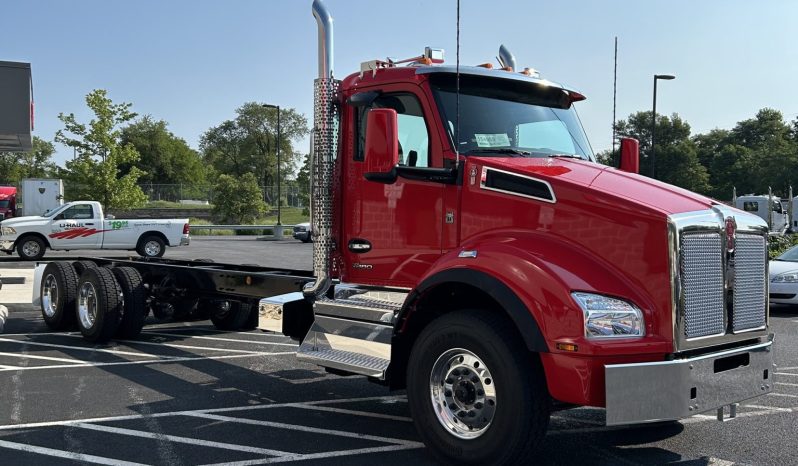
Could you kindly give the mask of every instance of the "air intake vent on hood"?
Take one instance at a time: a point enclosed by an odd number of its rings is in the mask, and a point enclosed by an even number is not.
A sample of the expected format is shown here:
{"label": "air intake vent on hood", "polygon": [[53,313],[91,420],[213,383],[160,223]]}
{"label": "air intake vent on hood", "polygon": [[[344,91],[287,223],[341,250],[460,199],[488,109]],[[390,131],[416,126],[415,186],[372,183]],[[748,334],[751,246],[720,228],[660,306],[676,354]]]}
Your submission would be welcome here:
{"label": "air intake vent on hood", "polygon": [[487,168],[483,168],[482,182],[481,184],[482,188],[508,194],[521,196],[553,203],[557,201],[550,185],[548,182],[534,178],[515,174],[495,169]]}

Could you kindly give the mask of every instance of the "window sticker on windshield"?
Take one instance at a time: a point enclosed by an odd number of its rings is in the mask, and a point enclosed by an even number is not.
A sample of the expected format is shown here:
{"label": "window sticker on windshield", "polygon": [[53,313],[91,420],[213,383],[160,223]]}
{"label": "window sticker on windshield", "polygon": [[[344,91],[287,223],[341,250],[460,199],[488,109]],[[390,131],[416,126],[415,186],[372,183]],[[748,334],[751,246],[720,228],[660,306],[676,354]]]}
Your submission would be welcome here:
{"label": "window sticker on windshield", "polygon": [[510,141],[508,135],[505,133],[501,133],[497,134],[475,134],[476,144],[477,142],[478,147],[505,147],[510,146]]}

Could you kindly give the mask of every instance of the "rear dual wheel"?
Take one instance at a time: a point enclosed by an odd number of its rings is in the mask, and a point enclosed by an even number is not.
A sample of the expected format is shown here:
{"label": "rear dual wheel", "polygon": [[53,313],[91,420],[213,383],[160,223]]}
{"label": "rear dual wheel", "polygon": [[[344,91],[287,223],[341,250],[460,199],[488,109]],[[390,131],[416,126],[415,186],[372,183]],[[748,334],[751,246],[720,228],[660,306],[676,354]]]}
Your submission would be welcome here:
{"label": "rear dual wheel", "polygon": [[45,268],[43,273],[40,291],[42,316],[47,326],[52,330],[60,331],[70,328],[75,323],[75,306],[77,290],[78,276],[72,266],[65,262],[50,262]]}
{"label": "rear dual wheel", "polygon": [[87,341],[98,343],[105,342],[111,339],[117,331],[124,312],[124,303],[122,289],[109,268],[87,268],[80,277],[78,284],[78,290],[76,304],[77,321],[80,332]]}

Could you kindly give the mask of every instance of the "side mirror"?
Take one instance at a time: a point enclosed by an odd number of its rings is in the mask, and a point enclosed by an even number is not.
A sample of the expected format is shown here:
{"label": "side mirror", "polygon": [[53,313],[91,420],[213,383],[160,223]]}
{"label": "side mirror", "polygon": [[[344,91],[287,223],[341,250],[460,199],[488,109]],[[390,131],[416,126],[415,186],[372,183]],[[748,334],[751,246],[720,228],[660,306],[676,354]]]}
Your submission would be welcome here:
{"label": "side mirror", "polygon": [[397,114],[395,110],[386,108],[378,108],[369,110],[367,117],[365,144],[366,180],[385,183],[394,183],[397,177],[396,168],[398,164],[398,131]]}
{"label": "side mirror", "polygon": [[111,214],[107,214],[105,217],[105,219],[111,220],[115,219],[115,216]]}
{"label": "side mirror", "polygon": [[620,164],[619,169],[630,173],[639,173],[639,141],[633,138],[621,138],[620,155]]}

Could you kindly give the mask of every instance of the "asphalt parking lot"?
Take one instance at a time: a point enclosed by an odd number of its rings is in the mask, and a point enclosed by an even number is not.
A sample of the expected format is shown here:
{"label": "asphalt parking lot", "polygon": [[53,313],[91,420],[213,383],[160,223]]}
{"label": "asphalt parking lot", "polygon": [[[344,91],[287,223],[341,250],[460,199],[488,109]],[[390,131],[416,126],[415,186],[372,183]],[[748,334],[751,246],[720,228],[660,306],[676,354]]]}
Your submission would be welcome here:
{"label": "asphalt parking lot", "polygon": [[[31,464],[262,464],[284,462],[310,464],[434,464],[422,447],[410,421],[404,392],[393,393],[360,377],[339,377],[294,359],[295,342],[280,335],[261,332],[219,332],[207,322],[150,324],[139,339],[92,346],[73,332],[47,333],[38,311],[25,304],[12,304],[4,333],[0,335],[0,462],[4,465]],[[790,308],[774,309],[770,320],[777,335],[775,393],[744,402],[735,421],[719,423],[711,412],[661,427],[603,427],[603,410],[590,408],[556,412],[540,451],[539,464],[635,465],[640,464],[712,465],[798,465],[798,312]],[[305,255],[309,264],[310,248],[300,243],[234,241],[210,245],[229,254],[249,254],[248,262],[276,266]],[[266,260],[254,258],[253,249],[269,249]],[[208,257],[204,248],[197,248],[197,257]]]}

